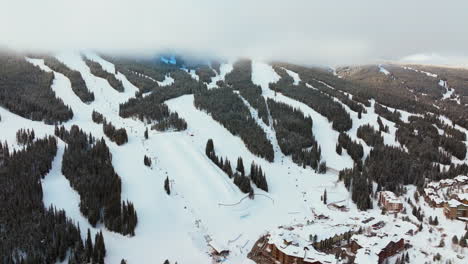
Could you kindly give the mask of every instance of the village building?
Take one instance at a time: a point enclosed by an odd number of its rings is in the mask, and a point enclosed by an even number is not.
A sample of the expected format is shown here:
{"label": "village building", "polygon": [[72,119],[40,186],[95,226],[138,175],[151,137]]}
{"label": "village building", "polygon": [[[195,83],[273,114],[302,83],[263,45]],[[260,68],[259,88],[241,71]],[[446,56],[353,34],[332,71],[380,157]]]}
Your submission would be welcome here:
{"label": "village building", "polygon": [[398,199],[394,193],[389,191],[382,191],[380,192],[379,193],[379,201],[382,207],[386,209],[388,211],[394,212],[398,212],[402,210],[403,206],[403,204],[400,199]]}
{"label": "village building", "polygon": [[[255,246],[255,256],[262,255],[268,258],[274,263],[287,264],[329,264],[336,262],[336,254],[345,258],[354,257],[352,253],[349,253],[342,248],[351,248],[350,238],[355,232],[352,228],[345,226],[332,226],[313,223],[307,225],[281,226],[270,232],[264,238],[266,242],[256,242],[264,244]],[[359,246],[355,244],[352,248],[356,251]]]}
{"label": "village building", "polygon": [[378,253],[378,262],[379,264],[383,263],[386,259],[396,254],[404,249],[405,244],[403,239],[399,239],[401,240],[395,241],[397,242],[391,241]]}
{"label": "village building", "polygon": [[437,182],[429,182],[423,192],[425,201],[432,207],[443,207],[445,216],[450,219],[456,219],[466,221],[468,220],[468,176],[464,175],[460,175],[452,179],[444,179]]}
{"label": "village building", "polygon": [[451,199],[451,200],[447,202],[444,208],[444,213],[447,218],[452,219],[457,219],[465,221],[468,221],[468,204],[466,204],[454,199]]}
{"label": "village building", "polygon": [[365,235],[359,235],[352,238],[358,245],[368,245],[358,249],[354,263],[358,264],[363,263],[376,263],[380,264],[385,262],[386,259],[395,255],[403,251],[406,245],[405,240],[397,236],[393,237],[382,237],[374,236],[370,237]]}
{"label": "village building", "polygon": [[444,199],[440,198],[437,192],[432,188],[425,188],[424,191],[424,198],[427,203],[432,207],[437,207],[439,208],[444,207],[445,203],[446,203]]}

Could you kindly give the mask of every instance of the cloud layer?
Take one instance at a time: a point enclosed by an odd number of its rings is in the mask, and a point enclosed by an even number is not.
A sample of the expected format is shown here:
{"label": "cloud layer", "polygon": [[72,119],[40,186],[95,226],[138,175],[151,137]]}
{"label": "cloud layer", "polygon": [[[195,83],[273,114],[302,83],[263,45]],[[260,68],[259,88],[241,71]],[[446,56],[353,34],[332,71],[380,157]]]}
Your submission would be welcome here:
{"label": "cloud layer", "polygon": [[307,64],[339,64],[362,63],[378,60],[394,60],[416,54],[447,54],[454,57],[468,57],[468,20],[466,16],[468,9],[468,1],[459,0],[445,1],[430,0],[420,1],[395,0],[389,1],[362,0],[358,1],[328,1],[306,0],[287,1],[267,0],[239,0],[233,1],[211,0],[190,1],[176,0],[167,1],[135,0],[83,0],[79,1],[59,0],[28,1],[22,0],[0,0],[0,45],[18,49],[58,50],[75,49],[96,49],[106,51],[126,53],[151,53],[164,50],[183,52],[203,56],[207,55],[229,57],[245,56],[265,60],[283,60]]}

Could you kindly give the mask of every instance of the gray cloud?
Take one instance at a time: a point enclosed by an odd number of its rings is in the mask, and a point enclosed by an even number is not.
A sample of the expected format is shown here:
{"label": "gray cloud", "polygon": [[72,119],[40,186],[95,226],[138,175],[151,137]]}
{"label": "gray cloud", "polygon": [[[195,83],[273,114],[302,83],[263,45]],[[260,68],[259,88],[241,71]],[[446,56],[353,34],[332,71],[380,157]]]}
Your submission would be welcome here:
{"label": "gray cloud", "polygon": [[244,0],[228,1],[217,0],[195,1],[173,0],[169,1],[133,0],[85,0],[77,1],[55,0],[29,1],[21,0],[0,0],[0,45],[18,49],[40,50],[93,49],[114,52],[147,54],[163,50],[181,51],[202,56],[207,55],[230,57],[244,56],[265,60],[283,60],[307,64],[337,64],[364,63],[377,60],[395,60],[415,54],[445,54],[451,57],[468,57],[468,21],[467,16],[468,2],[462,0],[442,1],[432,0],[418,1],[397,0],[389,1],[368,0],[344,1],[333,0],[327,1],[307,0],[285,1]]}

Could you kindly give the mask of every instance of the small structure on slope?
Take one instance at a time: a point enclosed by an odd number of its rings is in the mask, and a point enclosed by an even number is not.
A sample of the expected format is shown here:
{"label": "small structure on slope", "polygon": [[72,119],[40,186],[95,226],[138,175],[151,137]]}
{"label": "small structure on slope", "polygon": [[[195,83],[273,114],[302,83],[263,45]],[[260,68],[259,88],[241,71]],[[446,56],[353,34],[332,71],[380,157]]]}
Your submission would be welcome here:
{"label": "small structure on slope", "polygon": [[212,238],[208,236],[204,238],[207,239],[208,245],[210,249],[210,255],[212,258],[213,263],[221,263],[226,261],[228,256],[229,256],[230,251],[228,247],[218,241],[211,239]]}

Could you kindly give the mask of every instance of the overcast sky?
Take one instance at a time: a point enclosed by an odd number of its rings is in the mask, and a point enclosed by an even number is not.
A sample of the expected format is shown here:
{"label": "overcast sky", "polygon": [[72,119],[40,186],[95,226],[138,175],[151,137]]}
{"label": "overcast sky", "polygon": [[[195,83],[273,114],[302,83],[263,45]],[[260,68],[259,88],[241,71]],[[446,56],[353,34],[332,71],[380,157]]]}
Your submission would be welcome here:
{"label": "overcast sky", "polygon": [[267,0],[193,0],[189,1],[177,0],[72,0],[42,0],[38,1],[12,0],[0,0],[0,45],[20,49],[47,49],[52,50],[75,49],[96,49],[115,52],[125,52],[150,53],[167,49],[201,56],[208,55],[228,57],[241,56],[265,60],[284,60],[297,63],[334,65],[339,64],[362,63],[388,59],[395,60],[410,56],[421,58],[413,54],[433,54],[439,58],[456,58],[462,61],[468,57],[468,0],[441,1],[437,0],[394,0],[390,1],[370,0],[330,0],[326,1],[306,0]]}

